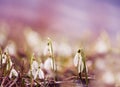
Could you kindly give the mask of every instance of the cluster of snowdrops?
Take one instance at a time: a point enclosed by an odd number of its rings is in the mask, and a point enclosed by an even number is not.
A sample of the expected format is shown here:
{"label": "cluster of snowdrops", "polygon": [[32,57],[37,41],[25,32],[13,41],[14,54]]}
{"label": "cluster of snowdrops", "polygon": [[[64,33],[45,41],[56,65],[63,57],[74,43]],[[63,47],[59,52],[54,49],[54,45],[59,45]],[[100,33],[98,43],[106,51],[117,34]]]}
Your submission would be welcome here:
{"label": "cluster of snowdrops", "polygon": [[[44,53],[47,57],[46,62],[45,60],[44,64],[40,62],[38,62],[35,58],[33,53],[33,55],[30,60],[30,68],[27,74],[29,76],[33,79],[35,80],[38,79],[47,79],[47,77],[45,75],[43,70],[42,70],[43,68],[49,72],[53,72],[52,73],[54,79],[57,69],[56,58],[55,60],[53,49],[52,42],[50,38],[48,38],[47,44],[44,50]],[[0,63],[0,67],[3,71],[4,76],[8,71],[9,73],[9,78],[16,77],[18,77],[20,71],[18,71],[14,68],[14,64],[11,59],[9,55],[9,50],[5,49],[3,52],[1,49]],[[75,57],[73,59],[73,63],[76,68],[77,66],[77,69],[76,69],[80,78],[82,77],[82,72],[85,72],[86,78],[86,82],[87,80],[87,74],[88,70],[86,65],[84,52],[83,51],[82,49],[78,49],[78,51],[76,53]],[[4,69],[2,69],[4,65],[5,65]]]}

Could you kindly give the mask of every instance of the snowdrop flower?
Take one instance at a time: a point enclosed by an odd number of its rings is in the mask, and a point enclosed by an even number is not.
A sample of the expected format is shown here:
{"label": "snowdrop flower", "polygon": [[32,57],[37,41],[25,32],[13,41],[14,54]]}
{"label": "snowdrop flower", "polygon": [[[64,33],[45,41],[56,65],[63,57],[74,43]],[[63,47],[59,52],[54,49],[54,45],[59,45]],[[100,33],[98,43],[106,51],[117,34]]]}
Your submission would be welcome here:
{"label": "snowdrop flower", "polygon": [[47,46],[44,52],[46,56],[48,56],[50,57],[46,60],[44,65],[47,70],[50,70],[52,68],[55,73],[55,59],[53,53],[53,49],[52,42],[50,38],[48,38],[48,41]]}
{"label": "snowdrop flower", "polygon": [[[85,67],[84,66],[84,64],[83,59],[81,55],[81,50],[79,49],[74,58],[73,63],[74,61],[74,66],[78,68],[78,73],[84,72],[83,71]],[[86,65],[86,72],[88,72],[88,69]]]}
{"label": "snowdrop flower", "polygon": [[49,57],[49,59],[48,57],[44,64],[44,68],[47,70],[49,70],[53,69],[53,63],[52,58]]}
{"label": "snowdrop flower", "polygon": [[13,63],[12,62],[10,57],[7,56],[9,56],[8,53],[9,52],[4,52],[2,55],[2,64],[6,64],[5,63],[7,64],[6,69],[7,70],[9,70],[11,67]]}
{"label": "snowdrop flower", "polygon": [[88,85],[88,75],[87,74],[88,70],[86,65],[85,58],[83,51],[80,49],[79,49],[75,56],[73,61],[76,68],[77,66],[78,70],[78,73],[81,80],[82,78],[82,73],[84,69],[85,77],[86,85]]}
{"label": "snowdrop flower", "polygon": [[38,75],[39,79],[44,79],[44,74],[40,67],[39,67],[34,76],[34,79],[38,78],[37,77]]}
{"label": "snowdrop flower", "polygon": [[32,76],[33,75],[34,77],[38,69],[38,62],[34,60],[33,61],[31,65]]}
{"label": "snowdrop flower", "polygon": [[[0,63],[2,60],[2,64],[5,64],[7,61],[7,57],[6,53],[2,53],[0,59]],[[1,68],[1,64],[0,66]]]}
{"label": "snowdrop flower", "polygon": [[2,64],[5,64],[7,59],[7,57],[6,52],[2,54]]}
{"label": "snowdrop flower", "polygon": [[13,78],[11,77],[14,76],[18,77],[18,73],[13,67],[9,75],[9,78]]}
{"label": "snowdrop flower", "polygon": [[76,68],[78,66],[78,62],[79,60],[81,65],[82,61],[82,57],[80,53],[78,52],[77,52],[74,58],[74,64]]}
{"label": "snowdrop flower", "polygon": [[38,69],[38,75],[40,79],[44,79],[44,74],[42,70],[40,69]]}
{"label": "snowdrop flower", "polygon": [[37,61],[33,59],[31,60],[33,60],[31,65],[31,69],[28,73],[28,75],[29,75],[33,74],[32,75],[35,80],[37,77],[38,75],[40,79],[44,79],[44,74],[40,67],[41,65],[42,64],[39,65]]}
{"label": "snowdrop flower", "polygon": [[51,45],[52,45],[50,41],[51,41],[48,37],[48,42],[44,50],[44,53],[42,53],[46,56],[47,55],[51,56],[52,54],[52,50]]}
{"label": "snowdrop flower", "polygon": [[38,62],[34,60],[33,61],[31,66],[33,66],[30,68],[34,69],[38,69]]}
{"label": "snowdrop flower", "polygon": [[77,66],[78,68],[78,73],[82,72],[84,68],[84,63],[83,65],[82,57],[80,51],[80,49],[79,49],[75,56],[73,61],[76,68]]}

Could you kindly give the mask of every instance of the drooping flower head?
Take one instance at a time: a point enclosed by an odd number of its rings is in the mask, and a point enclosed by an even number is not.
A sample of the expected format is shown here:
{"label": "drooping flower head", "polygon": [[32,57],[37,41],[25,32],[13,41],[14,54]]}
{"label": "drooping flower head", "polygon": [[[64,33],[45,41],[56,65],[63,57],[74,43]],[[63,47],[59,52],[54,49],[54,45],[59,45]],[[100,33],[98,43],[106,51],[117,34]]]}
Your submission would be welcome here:
{"label": "drooping flower head", "polygon": [[44,73],[40,67],[41,66],[39,66],[34,76],[34,79],[36,79],[38,75],[39,79],[44,79]]}
{"label": "drooping flower head", "polygon": [[55,73],[55,60],[53,52],[52,40],[49,38],[48,39],[47,46],[44,51],[45,55],[49,58],[45,61],[44,66],[45,69],[46,67],[46,70],[50,70],[52,67],[52,69]]}
{"label": "drooping flower head", "polygon": [[84,72],[85,74],[86,85],[88,85],[88,75],[87,74],[88,70],[86,64],[85,55],[82,49],[79,49],[76,54],[73,61],[74,61],[74,62],[75,67],[77,67],[80,79],[81,77],[82,79],[82,74],[80,73]]}
{"label": "drooping flower head", "polygon": [[38,62],[34,59],[31,65],[31,73],[33,77],[34,77],[38,69],[38,65],[39,66]]}
{"label": "drooping flower head", "polygon": [[52,56],[53,55],[52,51],[53,53],[52,49],[52,45],[51,40],[52,39],[48,38],[48,41],[46,46],[44,50],[44,55],[47,56]]}
{"label": "drooping flower head", "polygon": [[7,56],[5,51],[3,54],[2,52],[2,64],[5,64],[7,59]]}
{"label": "drooping flower head", "polygon": [[13,66],[10,72],[9,77],[9,78],[13,78],[11,77],[14,76],[18,77],[18,73],[14,68]]}
{"label": "drooping flower head", "polygon": [[74,62],[74,66],[78,68],[78,73],[82,72],[84,68],[84,64],[83,63],[81,54],[81,50],[79,49],[76,54],[73,61]]}
{"label": "drooping flower head", "polygon": [[52,58],[49,57],[49,59],[48,57],[44,63],[44,68],[49,71],[49,70],[53,69],[53,63]]}

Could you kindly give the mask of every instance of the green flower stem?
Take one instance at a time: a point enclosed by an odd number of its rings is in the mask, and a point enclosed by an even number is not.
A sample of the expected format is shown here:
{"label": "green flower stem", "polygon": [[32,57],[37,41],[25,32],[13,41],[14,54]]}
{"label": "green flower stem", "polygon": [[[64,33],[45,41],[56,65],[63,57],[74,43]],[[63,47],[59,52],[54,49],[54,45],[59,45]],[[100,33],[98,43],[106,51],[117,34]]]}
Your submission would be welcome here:
{"label": "green flower stem", "polygon": [[53,65],[53,70],[55,73],[55,60],[54,56],[52,43],[51,39],[48,38],[49,42],[48,42],[50,46],[51,51],[51,55],[53,63],[53,64],[52,67]]}
{"label": "green flower stem", "polygon": [[[56,73],[57,71],[55,69],[55,60],[53,50],[52,42],[50,38],[48,38],[48,42],[49,40],[48,45],[49,43],[51,51],[51,55],[53,63],[53,71],[55,75],[54,80],[55,81],[56,81],[55,77],[56,79]],[[56,87],[55,84],[54,87]]]}
{"label": "green flower stem", "polygon": [[88,86],[88,77],[86,69],[86,57],[83,50],[81,48],[81,53],[82,59],[84,66],[85,77],[86,81],[86,85]]}

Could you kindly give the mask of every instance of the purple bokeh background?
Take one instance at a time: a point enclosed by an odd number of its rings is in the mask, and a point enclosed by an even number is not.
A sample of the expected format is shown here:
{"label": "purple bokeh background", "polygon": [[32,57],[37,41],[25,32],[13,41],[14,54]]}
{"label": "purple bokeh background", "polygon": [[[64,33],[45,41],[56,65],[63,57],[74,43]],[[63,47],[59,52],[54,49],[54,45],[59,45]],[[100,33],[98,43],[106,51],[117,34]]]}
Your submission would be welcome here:
{"label": "purple bokeh background", "polygon": [[[102,31],[107,31],[111,37],[112,38],[114,39],[115,35],[120,32],[119,28],[120,22],[120,1],[118,0],[18,0],[0,0],[0,16],[1,22],[4,21],[11,25],[11,23],[12,21],[14,25],[14,21],[20,23],[21,23],[26,26],[26,25],[31,26],[36,28],[33,29],[35,29],[41,33],[45,33],[46,31],[49,33],[60,33],[60,35],[64,35],[70,37],[74,37],[76,38],[81,36],[84,32],[88,31],[95,32],[93,33],[97,35]],[[21,29],[14,29],[14,31],[21,31]]]}

